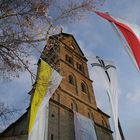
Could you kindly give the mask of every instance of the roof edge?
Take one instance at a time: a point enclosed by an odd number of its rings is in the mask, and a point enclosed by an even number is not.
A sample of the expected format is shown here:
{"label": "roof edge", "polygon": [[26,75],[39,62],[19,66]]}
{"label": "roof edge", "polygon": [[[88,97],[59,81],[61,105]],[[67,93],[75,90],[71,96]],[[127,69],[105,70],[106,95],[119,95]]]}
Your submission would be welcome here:
{"label": "roof edge", "polygon": [[97,110],[104,115],[109,118],[111,118],[109,115],[104,112],[99,108],[97,106]]}

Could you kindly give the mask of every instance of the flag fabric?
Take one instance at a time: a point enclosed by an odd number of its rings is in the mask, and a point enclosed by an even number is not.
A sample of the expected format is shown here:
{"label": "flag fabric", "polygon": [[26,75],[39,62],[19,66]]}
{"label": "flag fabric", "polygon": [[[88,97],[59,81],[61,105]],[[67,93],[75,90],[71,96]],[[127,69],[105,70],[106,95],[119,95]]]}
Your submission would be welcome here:
{"label": "flag fabric", "polygon": [[76,112],[74,112],[74,118],[75,134],[75,140],[97,140],[96,134],[94,126],[94,122],[90,119]]}
{"label": "flag fabric", "polygon": [[103,60],[99,58],[97,59],[97,58],[92,60],[92,64],[91,64],[93,67],[94,73],[100,81],[100,82],[103,86],[105,90],[106,89],[109,99],[109,101],[112,113],[112,116],[114,124],[115,136],[116,140],[121,140],[121,139],[118,127],[118,86],[116,72],[116,68],[113,63],[114,62],[108,61],[103,61]]}
{"label": "flag fabric", "polygon": [[123,20],[123,19],[116,18],[112,16],[109,15],[109,14],[96,11],[95,13],[105,19],[112,23],[114,23],[119,30],[124,36],[128,44],[129,50],[131,51],[131,55],[132,59],[134,57],[133,61],[135,60],[137,64],[137,66],[140,70],[140,27],[138,25],[132,24],[128,22]]}
{"label": "flag fabric", "polygon": [[41,59],[38,70],[36,83],[35,87],[35,91],[34,91],[31,103],[30,116],[29,127],[29,131],[28,140],[47,140],[48,126],[48,118],[49,104],[49,100],[55,91],[58,87],[62,79],[58,72],[57,72],[49,66],[46,62]]}

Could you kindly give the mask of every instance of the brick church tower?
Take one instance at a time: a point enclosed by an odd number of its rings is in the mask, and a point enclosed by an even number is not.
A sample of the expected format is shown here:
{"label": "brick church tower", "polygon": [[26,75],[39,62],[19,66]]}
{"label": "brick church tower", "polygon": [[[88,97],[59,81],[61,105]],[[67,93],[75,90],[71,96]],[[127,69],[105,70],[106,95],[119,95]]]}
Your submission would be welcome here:
{"label": "brick church tower", "polygon": [[[42,58],[56,70],[59,72],[63,79],[59,87],[54,94],[50,101],[49,117],[48,136],[48,140],[75,140],[74,117],[73,110],[94,121],[95,129],[98,140],[112,140],[112,132],[110,129],[109,120],[108,122],[109,116],[103,112],[97,107],[93,89],[92,85],[92,81],[89,76],[87,65],[87,60],[84,55],[82,51],[76,41],[72,35],[64,33],[59,33],[61,34],[51,36],[49,39],[47,44],[41,56]],[[18,138],[23,140],[27,140],[28,116],[28,111],[18,120],[13,124],[6,129],[1,135],[2,136],[1,140],[12,140],[16,140],[18,134]],[[11,129],[16,129],[12,132]],[[23,138],[22,133],[25,133]],[[11,139],[10,136],[14,138],[16,139]],[[18,125],[23,124],[22,127]]]}
{"label": "brick church tower", "polygon": [[[89,77],[89,74],[87,66],[87,60],[84,55],[76,41],[72,35],[64,33],[60,33],[49,38],[48,43],[45,49],[44,50],[44,54],[46,54],[41,57],[62,75],[63,79],[59,87],[50,102],[49,128],[49,140],[74,140],[74,121],[72,109],[79,113],[89,118],[95,122],[95,126],[98,140],[111,140],[112,138],[110,127],[108,120],[109,116],[104,113],[98,108],[97,107],[96,103],[93,89],[92,85],[92,81]],[[43,56],[47,56],[48,57],[43,57]]]}

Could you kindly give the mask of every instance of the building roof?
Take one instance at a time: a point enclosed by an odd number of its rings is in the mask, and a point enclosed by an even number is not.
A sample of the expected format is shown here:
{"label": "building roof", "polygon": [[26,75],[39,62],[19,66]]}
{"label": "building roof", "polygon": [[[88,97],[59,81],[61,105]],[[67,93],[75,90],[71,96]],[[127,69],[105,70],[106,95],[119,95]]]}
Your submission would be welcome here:
{"label": "building roof", "polygon": [[[50,38],[53,37],[58,37],[62,35],[63,36],[65,36],[72,37],[72,38],[76,44],[76,45],[78,48],[78,49],[83,57],[84,57],[85,60],[87,61],[87,60],[83,52],[79,46],[77,42],[72,34],[64,33],[60,33],[55,35],[50,36]],[[67,44],[65,44],[61,41],[59,42],[63,43],[65,45]]]}
{"label": "building roof", "polygon": [[102,113],[104,115],[109,118],[111,117],[100,109],[98,108],[97,107],[98,112]]}

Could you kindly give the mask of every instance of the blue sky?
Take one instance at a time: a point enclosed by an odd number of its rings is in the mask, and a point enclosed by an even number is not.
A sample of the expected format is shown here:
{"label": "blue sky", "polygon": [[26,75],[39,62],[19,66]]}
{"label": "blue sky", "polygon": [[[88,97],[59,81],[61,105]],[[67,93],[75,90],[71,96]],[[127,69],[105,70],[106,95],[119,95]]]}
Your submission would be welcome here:
{"label": "blue sky", "polygon": [[[73,34],[79,45],[83,51],[85,55],[91,61],[94,56],[98,55],[104,59],[108,59],[114,61],[116,65],[117,69],[119,88],[119,115],[122,126],[126,140],[136,140],[140,135],[139,130],[140,132],[140,113],[139,109],[140,103],[140,85],[139,87],[140,79],[140,73],[138,73],[131,61],[129,57],[123,48],[122,45],[108,22],[102,19],[93,13],[89,14],[87,19],[85,19],[82,23],[80,22],[73,24],[69,24],[68,26],[64,26],[64,32],[68,33]],[[29,96],[26,94],[30,91],[32,83],[31,84],[30,75],[26,72],[22,73],[19,79],[15,78],[12,82],[6,83],[1,83],[0,88],[1,88],[0,95],[0,101],[3,101],[12,106],[19,106],[20,108],[24,107],[23,112],[28,105],[29,100]],[[133,23],[140,25],[140,14],[139,16],[140,10],[139,8],[140,4],[140,0],[106,0],[104,6],[100,10],[105,12],[109,12],[111,15],[125,19]],[[106,94],[99,81],[95,77],[91,67],[89,66],[90,75],[93,82],[93,86],[95,93],[97,101],[98,106],[105,112],[110,114],[110,111]],[[34,58],[33,63],[36,63],[36,58]]]}
{"label": "blue sky", "polygon": [[[102,19],[96,15],[91,13],[88,20],[83,22],[79,26],[79,23],[71,26],[66,30],[74,35],[86,56],[88,56],[89,60],[90,60],[97,55],[105,59],[109,59],[115,62],[117,69],[119,88],[119,116],[126,140],[137,139],[140,135],[139,131],[140,129],[140,113],[139,109],[140,101],[140,85],[139,87],[140,79],[140,73],[136,70],[129,57],[123,48],[122,45],[108,22]],[[139,8],[140,2],[139,0],[120,0],[114,1],[116,0],[110,0],[112,1],[107,0],[104,5],[100,10],[105,12],[109,12],[112,15],[121,18],[125,19],[130,22],[140,25],[140,18],[139,14],[140,10]],[[90,67],[90,76],[93,81],[93,85],[97,101],[99,107],[106,112],[110,114],[110,111],[107,98],[105,91],[101,86],[100,82],[96,78]]]}

